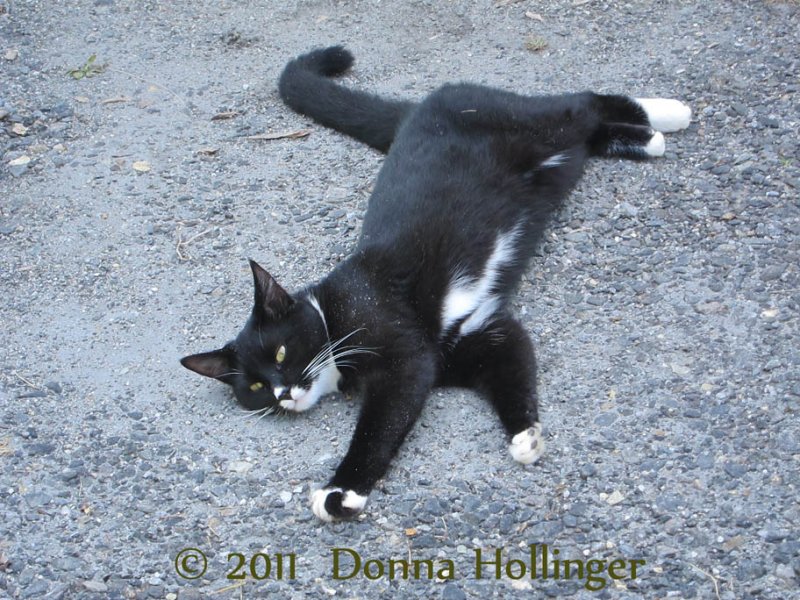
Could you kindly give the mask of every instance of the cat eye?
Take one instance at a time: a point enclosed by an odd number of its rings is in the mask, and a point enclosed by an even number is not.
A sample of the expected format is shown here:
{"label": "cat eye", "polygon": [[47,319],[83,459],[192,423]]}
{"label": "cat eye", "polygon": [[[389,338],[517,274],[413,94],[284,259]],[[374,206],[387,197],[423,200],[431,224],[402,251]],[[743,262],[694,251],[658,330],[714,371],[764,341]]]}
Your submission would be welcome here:
{"label": "cat eye", "polygon": [[278,364],[280,364],[284,362],[286,355],[286,350],[285,346],[281,345],[277,350],[275,359]]}
{"label": "cat eye", "polygon": [[250,385],[250,390],[254,392],[258,391],[264,387],[264,384],[260,382],[256,382]]}

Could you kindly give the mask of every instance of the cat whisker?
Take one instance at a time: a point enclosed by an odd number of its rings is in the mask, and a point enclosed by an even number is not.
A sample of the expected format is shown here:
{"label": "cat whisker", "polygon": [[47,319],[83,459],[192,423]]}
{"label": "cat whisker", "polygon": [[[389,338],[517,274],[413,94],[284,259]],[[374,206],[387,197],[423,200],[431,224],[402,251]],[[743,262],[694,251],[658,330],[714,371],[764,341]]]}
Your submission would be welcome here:
{"label": "cat whisker", "polygon": [[264,407],[264,408],[252,410],[240,409],[243,414],[239,415],[239,418],[247,420],[252,418],[261,416],[263,413],[269,409],[269,407]]}
{"label": "cat whisker", "polygon": [[323,369],[330,366],[330,362],[337,349],[351,349],[356,347],[348,346],[342,347],[342,344],[348,339],[359,332],[364,330],[364,328],[358,328],[334,342],[330,342],[325,345],[309,363],[301,374],[305,377],[313,378]]}

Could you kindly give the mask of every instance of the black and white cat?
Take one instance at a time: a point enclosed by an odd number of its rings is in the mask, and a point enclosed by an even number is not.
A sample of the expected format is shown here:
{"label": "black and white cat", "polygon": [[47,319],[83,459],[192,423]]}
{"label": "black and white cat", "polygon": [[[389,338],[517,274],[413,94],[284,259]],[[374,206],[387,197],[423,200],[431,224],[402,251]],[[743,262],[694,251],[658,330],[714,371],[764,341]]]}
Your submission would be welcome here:
{"label": "black and white cat", "polygon": [[664,155],[664,133],[688,127],[691,110],[679,101],[584,93],[554,96],[525,96],[471,84],[446,85],[419,103],[389,100],[340,86],[329,78],[346,72],[354,58],[342,46],[313,51],[288,63],[279,81],[280,97],[293,109],[387,154],[370,199],[359,241],[353,253],[321,281],[290,295],[267,272],[251,260],[256,293],[251,316],[237,338],[219,350],[185,357],[181,362],[188,369],[231,385],[237,400],[249,410],[302,412],[314,406],[322,396],[340,389],[359,389],[364,400],[349,450],[327,485],[312,494],[312,511],[323,520],[351,517],[363,510],[369,493],[386,471],[434,386],[463,386],[479,390],[492,403],[509,437],[511,457],[523,464],[535,463],[545,447],[538,415],[534,350],[525,330],[509,311],[508,304],[547,222],[579,179],[587,158],[597,156],[639,159]]}

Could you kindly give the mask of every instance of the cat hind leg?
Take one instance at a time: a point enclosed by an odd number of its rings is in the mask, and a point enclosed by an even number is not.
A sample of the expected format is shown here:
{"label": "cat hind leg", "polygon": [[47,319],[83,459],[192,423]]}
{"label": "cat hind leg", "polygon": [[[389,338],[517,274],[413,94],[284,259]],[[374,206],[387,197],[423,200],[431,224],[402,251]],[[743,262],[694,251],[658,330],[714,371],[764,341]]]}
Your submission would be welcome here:
{"label": "cat hind leg", "polygon": [[536,387],[536,366],[533,346],[527,334],[519,322],[508,316],[500,316],[482,329],[460,339],[448,359],[443,378],[445,384],[458,385],[473,388],[487,396],[510,438],[509,452],[514,460],[523,464],[535,463],[542,455],[545,445],[539,420]]}

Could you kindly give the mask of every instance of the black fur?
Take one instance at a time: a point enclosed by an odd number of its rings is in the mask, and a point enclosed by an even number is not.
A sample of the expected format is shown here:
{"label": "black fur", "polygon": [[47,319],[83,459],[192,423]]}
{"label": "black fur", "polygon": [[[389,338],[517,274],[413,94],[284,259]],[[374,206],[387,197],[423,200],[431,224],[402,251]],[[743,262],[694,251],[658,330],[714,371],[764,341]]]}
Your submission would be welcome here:
{"label": "black fur", "polygon": [[[474,387],[489,398],[509,436],[528,430],[538,422],[534,349],[524,329],[507,308],[508,299],[516,287],[548,221],[580,177],[588,156],[644,157],[643,149],[654,134],[640,105],[625,96],[605,96],[589,92],[567,95],[530,97],[470,84],[446,85],[419,103],[388,100],[340,86],[329,78],[344,73],[354,60],[341,46],[311,52],[289,63],[280,78],[279,95],[291,108],[388,154],[376,181],[355,252],[324,279],[293,295],[286,293],[265,270],[252,263],[256,293],[252,316],[235,341],[218,351],[184,358],[184,366],[232,385],[239,402],[252,409],[268,409],[291,400],[288,388],[307,389],[315,378],[302,372],[321,350],[346,338],[334,351],[344,387],[359,387],[364,402],[349,450],[327,486],[332,490],[324,499],[324,512],[333,517],[349,517],[361,508],[344,505],[347,490],[366,496],[385,471],[436,385]],[[495,309],[472,330],[464,313],[444,327],[444,301],[460,276],[476,281],[487,275],[490,256],[501,257],[480,308]],[[498,241],[504,235],[511,252],[502,254]],[[284,361],[276,358],[285,347]],[[323,318],[311,300],[318,302]]]}

